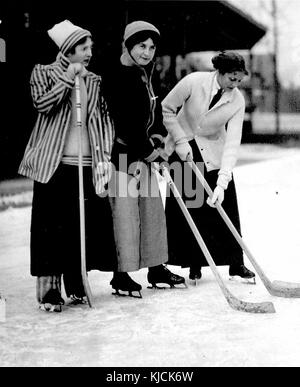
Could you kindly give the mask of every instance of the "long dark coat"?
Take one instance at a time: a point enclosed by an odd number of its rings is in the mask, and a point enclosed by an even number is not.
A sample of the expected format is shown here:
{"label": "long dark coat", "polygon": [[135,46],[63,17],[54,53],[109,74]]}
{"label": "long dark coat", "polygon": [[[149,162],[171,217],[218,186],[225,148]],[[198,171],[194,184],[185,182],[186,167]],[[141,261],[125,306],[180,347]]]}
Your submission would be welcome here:
{"label": "long dark coat", "polygon": [[[110,82],[106,82],[106,96],[110,112],[113,118],[116,137],[112,153],[112,161],[116,170],[115,180],[118,180],[123,173],[125,184],[136,187],[136,197],[113,195],[110,199],[113,214],[115,237],[118,255],[118,271],[134,271],[144,267],[150,267],[165,263],[168,259],[167,238],[166,231],[165,214],[156,179],[151,174],[150,161],[155,152],[156,146],[160,144],[167,132],[162,122],[162,109],[157,87],[158,83],[152,63],[149,67],[143,68],[135,65],[131,66],[122,65],[113,73],[113,77]],[[141,173],[137,175],[129,171],[126,167],[138,162],[142,163],[142,167],[138,168]],[[145,188],[148,184],[152,184],[154,196],[144,195]],[[120,157],[125,158],[127,163],[125,167],[118,162]]]}

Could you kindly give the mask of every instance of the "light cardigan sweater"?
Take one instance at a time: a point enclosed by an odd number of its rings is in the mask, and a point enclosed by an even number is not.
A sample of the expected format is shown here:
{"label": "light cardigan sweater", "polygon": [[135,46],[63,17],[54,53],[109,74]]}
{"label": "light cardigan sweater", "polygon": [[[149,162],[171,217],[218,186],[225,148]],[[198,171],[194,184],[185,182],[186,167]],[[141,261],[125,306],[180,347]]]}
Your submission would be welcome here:
{"label": "light cardigan sweater", "polygon": [[236,87],[231,91],[225,91],[219,101],[209,111],[209,105],[214,93],[217,72],[194,72],[183,78],[170,92],[162,102],[164,120],[164,124],[167,129],[169,134],[166,141],[166,150],[169,155],[174,151],[175,145],[181,143],[195,139],[207,168],[208,171],[219,169],[219,176],[217,184],[226,189],[232,177],[232,171],[236,163],[238,151],[241,142],[242,130],[245,108],[245,102],[242,94]]}

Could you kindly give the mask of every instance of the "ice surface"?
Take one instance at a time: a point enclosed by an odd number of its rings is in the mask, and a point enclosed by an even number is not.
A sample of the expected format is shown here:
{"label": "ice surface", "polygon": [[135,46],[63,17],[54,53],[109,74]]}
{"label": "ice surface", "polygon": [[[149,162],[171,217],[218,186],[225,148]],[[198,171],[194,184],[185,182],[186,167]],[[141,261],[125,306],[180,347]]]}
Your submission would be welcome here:
{"label": "ice surface", "polygon": [[[89,278],[94,298],[94,310],[84,306],[65,307],[62,314],[49,314],[38,310],[35,299],[35,280],[29,274],[29,249],[30,207],[10,208],[0,213],[0,294],[6,298],[6,322],[0,322],[0,366],[146,366],[155,367],[166,366],[227,367],[272,366],[300,366],[300,299],[290,299],[271,297],[258,277],[256,286],[237,283],[228,280],[228,267],[219,267],[221,274],[231,292],[242,300],[255,302],[273,301],[277,314],[265,315],[248,314],[230,309],[209,268],[203,268],[203,278],[196,287],[188,283],[189,288],[181,290],[147,290],[146,269],[133,273],[132,277],[143,285],[143,299],[119,298],[112,296],[109,284],[111,273],[90,272]],[[244,239],[254,256],[270,279],[300,282],[300,240],[299,236],[300,202],[300,150],[291,150],[279,155],[275,152],[271,160],[247,164],[237,167],[234,174],[236,180]],[[170,266],[171,270],[188,278],[188,270]],[[252,270],[250,262],[245,258],[246,265]]]}

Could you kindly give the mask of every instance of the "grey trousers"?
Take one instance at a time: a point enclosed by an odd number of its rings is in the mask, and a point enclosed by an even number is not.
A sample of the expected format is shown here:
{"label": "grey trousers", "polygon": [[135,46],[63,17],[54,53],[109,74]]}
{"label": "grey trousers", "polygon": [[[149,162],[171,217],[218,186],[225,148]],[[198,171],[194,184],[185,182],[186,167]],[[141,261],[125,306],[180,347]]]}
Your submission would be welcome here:
{"label": "grey trousers", "polygon": [[156,177],[149,165],[141,163],[137,169],[138,173],[131,175],[119,171],[115,172],[114,181],[114,192],[110,194],[110,201],[113,218],[114,231],[118,262],[118,271],[124,272],[135,271],[145,267],[152,267],[168,262],[168,252],[165,214],[162,199],[160,195],[158,182]]}

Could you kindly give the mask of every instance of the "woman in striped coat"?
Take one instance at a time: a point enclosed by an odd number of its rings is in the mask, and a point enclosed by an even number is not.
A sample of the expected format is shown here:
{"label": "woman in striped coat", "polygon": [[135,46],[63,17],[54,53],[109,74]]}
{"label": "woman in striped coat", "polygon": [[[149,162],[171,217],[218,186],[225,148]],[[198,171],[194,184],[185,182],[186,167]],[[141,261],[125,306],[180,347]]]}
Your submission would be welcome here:
{"label": "woman in striped coat", "polygon": [[63,274],[66,295],[76,302],[84,302],[85,294],[81,277],[80,254],[80,226],[79,217],[78,158],[79,150],[76,115],[75,76],[79,74],[81,99],[83,172],[85,202],[86,246],[87,270],[97,269],[111,271],[115,268],[115,250],[111,212],[108,199],[104,194],[109,177],[110,156],[113,142],[113,129],[101,90],[101,77],[86,70],[92,55],[92,42],[90,32],[74,25],[66,19],[48,31],[49,35],[59,47],[59,53],[55,62],[48,65],[35,65],[30,81],[33,104],[38,113],[37,120],[25,151],[24,156],[19,168],[19,173],[34,180],[31,227],[31,274],[37,277],[37,298],[42,310],[61,311],[61,306],[64,302],[61,296],[61,275]]}

